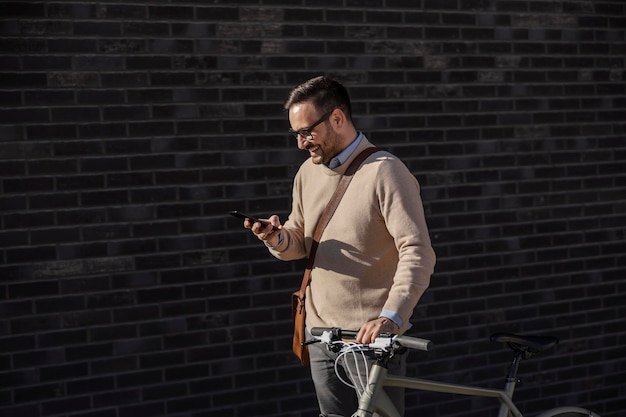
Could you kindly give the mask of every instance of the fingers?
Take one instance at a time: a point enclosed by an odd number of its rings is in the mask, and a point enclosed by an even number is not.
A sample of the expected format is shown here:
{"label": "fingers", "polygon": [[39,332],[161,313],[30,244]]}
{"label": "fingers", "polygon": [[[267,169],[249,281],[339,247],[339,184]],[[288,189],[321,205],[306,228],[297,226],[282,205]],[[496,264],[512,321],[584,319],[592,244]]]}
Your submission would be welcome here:
{"label": "fingers", "polygon": [[376,320],[370,321],[364,324],[359,331],[356,338],[356,342],[366,344],[374,342],[376,337],[381,333],[381,324]]}
{"label": "fingers", "polygon": [[363,326],[362,326],[357,335],[356,339],[356,343],[361,343],[365,344],[373,342],[371,341],[372,334],[368,328],[368,324],[367,323]]}
{"label": "fingers", "polygon": [[250,229],[258,238],[266,243],[271,246],[276,246],[279,240],[279,236],[282,229],[278,216],[274,215],[267,219],[260,219],[267,222],[265,225],[260,222],[251,222],[248,218],[244,222],[244,227]]}
{"label": "fingers", "polygon": [[273,226],[274,225],[268,224],[264,225],[259,222],[255,222],[251,227],[252,232],[260,239],[265,241],[267,237],[273,233],[274,233]]}
{"label": "fingers", "polygon": [[356,338],[356,342],[365,344],[369,343],[373,343],[378,336],[382,333],[396,333],[400,330],[396,323],[386,317],[382,317],[375,320],[370,321],[364,324],[359,331]]}

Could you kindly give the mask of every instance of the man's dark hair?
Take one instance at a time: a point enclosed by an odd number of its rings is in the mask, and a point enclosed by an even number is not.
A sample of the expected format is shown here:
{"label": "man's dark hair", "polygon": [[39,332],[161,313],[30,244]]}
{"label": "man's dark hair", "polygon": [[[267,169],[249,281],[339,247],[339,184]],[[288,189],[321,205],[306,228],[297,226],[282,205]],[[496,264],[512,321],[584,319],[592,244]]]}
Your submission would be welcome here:
{"label": "man's dark hair", "polygon": [[297,86],[290,91],[284,104],[284,109],[288,110],[293,104],[311,101],[320,114],[331,111],[335,108],[340,108],[348,118],[348,120],[352,120],[350,99],[347,91],[344,86],[335,80],[325,76],[318,76],[307,81]]}

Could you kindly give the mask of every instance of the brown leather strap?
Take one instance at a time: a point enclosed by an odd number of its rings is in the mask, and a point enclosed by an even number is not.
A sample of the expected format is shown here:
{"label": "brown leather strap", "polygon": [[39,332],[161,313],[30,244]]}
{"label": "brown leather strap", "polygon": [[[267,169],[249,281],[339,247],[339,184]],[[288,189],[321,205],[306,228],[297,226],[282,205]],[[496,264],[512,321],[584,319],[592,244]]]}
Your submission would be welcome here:
{"label": "brown leather strap", "polygon": [[336,209],[355,173],[365,159],[374,153],[381,150],[376,147],[368,147],[361,152],[351,163],[342,177],[336,189],[328,203],[317,224],[313,236],[313,240],[308,260],[307,266],[304,273],[298,296],[302,299],[304,298],[305,291],[310,282],[310,276],[320,238],[326,226],[332,217]]}

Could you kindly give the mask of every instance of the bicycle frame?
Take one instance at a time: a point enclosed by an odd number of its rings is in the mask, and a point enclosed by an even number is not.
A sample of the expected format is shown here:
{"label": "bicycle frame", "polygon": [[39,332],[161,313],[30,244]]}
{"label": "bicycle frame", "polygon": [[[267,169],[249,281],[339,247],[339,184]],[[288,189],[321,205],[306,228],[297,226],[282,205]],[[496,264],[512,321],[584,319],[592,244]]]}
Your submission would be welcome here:
{"label": "bicycle frame", "polygon": [[[359,400],[359,407],[352,417],[372,417],[374,412],[386,417],[401,417],[397,410],[387,395],[382,389],[383,386],[402,387],[411,389],[483,397],[497,398],[501,404],[500,411],[497,417],[506,417],[509,411],[516,417],[524,417],[512,401],[512,394],[515,388],[516,378],[508,378],[506,386],[504,390],[491,389],[439,382],[417,378],[389,375],[387,369],[379,364],[374,364],[371,369],[367,387]],[[518,359],[511,365],[517,370]]]}

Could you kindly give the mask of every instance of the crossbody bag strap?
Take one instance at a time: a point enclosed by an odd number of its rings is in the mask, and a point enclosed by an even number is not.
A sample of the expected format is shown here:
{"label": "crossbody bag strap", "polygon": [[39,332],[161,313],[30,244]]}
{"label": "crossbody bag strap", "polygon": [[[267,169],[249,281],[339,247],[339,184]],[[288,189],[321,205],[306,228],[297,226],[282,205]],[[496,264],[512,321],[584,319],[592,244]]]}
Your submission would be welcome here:
{"label": "crossbody bag strap", "polygon": [[342,177],[336,189],[328,203],[317,224],[313,235],[313,239],[307,265],[304,273],[302,282],[299,293],[300,298],[304,298],[305,291],[310,282],[310,276],[320,238],[326,226],[329,222],[333,215],[356,171],[367,157],[376,152],[381,150],[376,147],[368,147],[359,153],[355,159],[351,163]]}

